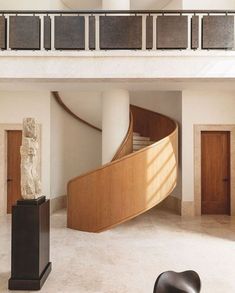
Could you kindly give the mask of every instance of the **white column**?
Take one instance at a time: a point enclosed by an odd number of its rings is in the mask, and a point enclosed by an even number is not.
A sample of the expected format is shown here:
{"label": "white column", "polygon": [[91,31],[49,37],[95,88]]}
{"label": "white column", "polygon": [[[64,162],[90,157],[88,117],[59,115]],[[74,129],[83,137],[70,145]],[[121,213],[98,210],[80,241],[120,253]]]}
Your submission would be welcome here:
{"label": "white column", "polygon": [[115,89],[109,91],[103,92],[102,97],[102,163],[105,164],[111,161],[125,137],[129,127],[129,91],[120,89]]}
{"label": "white column", "polygon": [[130,0],[102,0],[102,9],[107,10],[130,10]]}

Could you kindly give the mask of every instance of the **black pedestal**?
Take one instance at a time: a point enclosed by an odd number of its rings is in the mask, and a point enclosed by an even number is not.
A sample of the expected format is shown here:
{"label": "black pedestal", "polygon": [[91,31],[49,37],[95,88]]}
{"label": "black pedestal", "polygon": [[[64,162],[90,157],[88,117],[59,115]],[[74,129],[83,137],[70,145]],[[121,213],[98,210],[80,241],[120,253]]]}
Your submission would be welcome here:
{"label": "black pedestal", "polygon": [[49,250],[50,242],[49,236],[50,226],[50,203],[44,196],[36,200],[22,200],[17,202],[17,205],[12,207],[12,252],[11,273],[11,277],[9,281],[9,290],[40,290],[51,271],[51,263],[49,262],[50,248]]}

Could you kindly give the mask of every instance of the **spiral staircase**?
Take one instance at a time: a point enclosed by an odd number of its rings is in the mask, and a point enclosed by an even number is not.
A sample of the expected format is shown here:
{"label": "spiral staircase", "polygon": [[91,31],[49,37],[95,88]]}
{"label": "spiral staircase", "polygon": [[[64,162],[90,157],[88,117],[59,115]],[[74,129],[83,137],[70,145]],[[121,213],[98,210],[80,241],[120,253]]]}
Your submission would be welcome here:
{"label": "spiral staircase", "polygon": [[[125,138],[120,146],[111,162],[97,169],[72,179],[68,184],[68,195],[67,226],[72,229],[89,232],[102,232],[129,220],[147,211],[157,205],[170,195],[177,183],[178,156],[178,127],[175,121],[161,114],[132,105],[130,107],[130,122],[128,131]],[[102,130],[77,117],[63,102],[58,93],[54,92],[54,96],[57,101],[70,115],[94,128],[98,131]]]}

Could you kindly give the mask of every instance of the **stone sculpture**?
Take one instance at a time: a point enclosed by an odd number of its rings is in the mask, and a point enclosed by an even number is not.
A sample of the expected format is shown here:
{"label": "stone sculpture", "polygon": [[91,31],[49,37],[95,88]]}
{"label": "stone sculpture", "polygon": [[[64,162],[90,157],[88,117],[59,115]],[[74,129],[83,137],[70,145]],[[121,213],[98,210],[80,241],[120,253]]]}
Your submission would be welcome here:
{"label": "stone sculpture", "polygon": [[21,151],[20,149],[21,155],[21,192],[23,199],[27,200],[31,199],[35,199],[39,198],[42,194],[41,193],[40,170],[40,158],[39,135],[39,128],[34,118],[25,118],[23,121],[23,133]]}

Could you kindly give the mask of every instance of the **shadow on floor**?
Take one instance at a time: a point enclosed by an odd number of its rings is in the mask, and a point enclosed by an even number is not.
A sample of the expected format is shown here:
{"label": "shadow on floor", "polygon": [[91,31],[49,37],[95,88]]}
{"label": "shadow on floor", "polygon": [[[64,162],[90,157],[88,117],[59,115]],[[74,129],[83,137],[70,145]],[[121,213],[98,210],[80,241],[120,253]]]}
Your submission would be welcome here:
{"label": "shadow on floor", "polygon": [[173,212],[169,210],[164,209],[155,207],[149,211],[121,225],[116,227],[115,229],[140,229],[149,226],[156,227],[156,229],[163,229],[177,233],[189,233],[205,235],[210,237],[214,237],[231,241],[235,241],[235,217],[231,217],[226,215],[210,215],[206,216],[186,217],[182,217]]}

